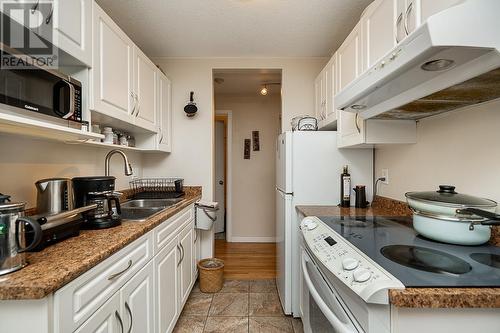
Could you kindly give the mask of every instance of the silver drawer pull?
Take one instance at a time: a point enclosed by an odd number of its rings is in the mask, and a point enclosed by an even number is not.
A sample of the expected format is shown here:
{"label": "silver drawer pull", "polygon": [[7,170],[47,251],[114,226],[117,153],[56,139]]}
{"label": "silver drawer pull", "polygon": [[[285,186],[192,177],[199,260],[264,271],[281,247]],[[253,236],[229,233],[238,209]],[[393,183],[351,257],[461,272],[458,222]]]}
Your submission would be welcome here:
{"label": "silver drawer pull", "polygon": [[410,33],[408,25],[408,21],[409,15],[411,12],[413,8],[413,2],[411,2],[407,9],[405,13],[404,22],[404,27],[406,35],[409,35]]}
{"label": "silver drawer pull", "polygon": [[129,260],[128,262],[128,266],[123,270],[117,273],[113,274],[108,277],[108,280],[112,280],[116,278],[124,273],[130,269],[133,263],[132,260]]}
{"label": "silver drawer pull", "polygon": [[123,333],[124,333],[124,328],[122,319],[118,311],[115,311],[115,316],[117,319],[120,326],[120,332]]}
{"label": "silver drawer pull", "polygon": [[130,319],[130,326],[127,332],[127,333],[131,333],[132,332],[133,322],[133,316],[132,311],[128,303],[126,301],[125,303],[125,307],[128,313],[129,313]]}

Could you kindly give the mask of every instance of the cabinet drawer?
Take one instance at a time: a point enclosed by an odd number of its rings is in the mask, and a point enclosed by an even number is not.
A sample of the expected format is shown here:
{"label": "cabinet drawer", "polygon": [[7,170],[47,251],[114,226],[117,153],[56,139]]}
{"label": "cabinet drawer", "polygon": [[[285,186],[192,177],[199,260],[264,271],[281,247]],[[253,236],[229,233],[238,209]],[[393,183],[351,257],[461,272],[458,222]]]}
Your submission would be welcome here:
{"label": "cabinet drawer", "polygon": [[56,332],[72,332],[88,318],[112,295],[120,288],[153,257],[152,234],[148,233],[124,248],[56,292],[54,298],[55,322]]}
{"label": "cabinet drawer", "polygon": [[172,238],[177,235],[173,232],[184,224],[189,221],[194,220],[194,207],[195,206],[191,205],[179,213],[172,217],[167,220],[154,229],[154,242],[155,254],[159,252],[160,249],[167,245]]}

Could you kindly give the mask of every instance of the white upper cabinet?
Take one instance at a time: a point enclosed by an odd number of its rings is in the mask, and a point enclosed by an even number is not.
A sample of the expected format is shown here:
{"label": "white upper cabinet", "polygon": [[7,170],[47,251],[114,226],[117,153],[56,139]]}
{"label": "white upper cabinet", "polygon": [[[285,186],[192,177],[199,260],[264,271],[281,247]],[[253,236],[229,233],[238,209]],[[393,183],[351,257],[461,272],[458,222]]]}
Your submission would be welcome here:
{"label": "white upper cabinet", "polygon": [[364,54],[363,58],[364,64],[363,68],[367,69],[374,65],[384,56],[396,46],[396,37],[397,31],[394,17],[396,9],[396,0],[375,0],[365,11],[361,19],[363,32],[362,31],[363,43],[362,41]]}
{"label": "white upper cabinet", "polygon": [[319,128],[329,128],[333,124],[334,126],[337,119],[336,111],[333,98],[338,89],[337,78],[337,53],[335,53],[317,78],[315,86],[318,90],[316,93],[317,108],[316,117],[319,122]]}
{"label": "white upper cabinet", "polygon": [[427,20],[431,16],[441,11],[458,4],[465,0],[396,0],[396,18],[397,40],[398,43],[418,28],[418,26]]}
{"label": "white upper cabinet", "polygon": [[[338,60],[337,70],[339,90],[343,89],[361,74],[363,59],[361,37],[361,25],[359,22],[337,51],[337,62]],[[337,123],[338,133],[338,145],[341,147],[358,144],[363,142],[363,122],[353,113],[343,111],[339,110]]]}
{"label": "white upper cabinet", "polygon": [[92,62],[92,0],[56,0],[54,3],[53,27],[57,43],[60,48],[86,65],[90,67]]}
{"label": "white upper cabinet", "polygon": [[419,0],[420,6],[420,22],[424,22],[431,16],[439,12],[458,4],[463,2],[466,0]]}
{"label": "white upper cabinet", "polygon": [[359,76],[362,71],[362,55],[361,32],[361,25],[358,23],[337,51],[338,67],[338,78],[339,90],[343,89],[351,82]]}
{"label": "white upper cabinet", "polygon": [[135,124],[140,127],[156,132],[157,116],[157,69],[153,62],[138,48],[134,46],[134,89],[137,105],[134,115],[135,119]]}
{"label": "white upper cabinet", "polygon": [[158,77],[158,121],[159,125],[157,137],[157,146],[158,150],[166,152],[171,152],[172,148],[172,115],[171,104],[172,106],[171,97],[171,83],[169,79],[159,70]]}
{"label": "white upper cabinet", "polygon": [[137,99],[135,96],[133,88],[133,62],[134,44],[128,37],[96,3],[94,3],[93,10],[93,66],[91,72],[92,73],[93,97],[90,104],[91,109],[114,118],[130,123],[134,122],[133,114],[137,107]]}

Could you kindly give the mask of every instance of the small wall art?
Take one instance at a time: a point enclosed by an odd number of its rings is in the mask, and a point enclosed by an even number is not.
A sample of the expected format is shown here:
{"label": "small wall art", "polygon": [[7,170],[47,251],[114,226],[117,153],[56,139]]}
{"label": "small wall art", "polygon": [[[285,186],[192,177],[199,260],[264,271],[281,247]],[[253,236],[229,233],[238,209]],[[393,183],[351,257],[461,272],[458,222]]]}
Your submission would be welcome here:
{"label": "small wall art", "polygon": [[245,139],[244,142],[244,159],[250,159],[251,141],[250,139]]}
{"label": "small wall art", "polygon": [[253,151],[260,151],[260,144],[259,131],[252,131],[253,149]]}

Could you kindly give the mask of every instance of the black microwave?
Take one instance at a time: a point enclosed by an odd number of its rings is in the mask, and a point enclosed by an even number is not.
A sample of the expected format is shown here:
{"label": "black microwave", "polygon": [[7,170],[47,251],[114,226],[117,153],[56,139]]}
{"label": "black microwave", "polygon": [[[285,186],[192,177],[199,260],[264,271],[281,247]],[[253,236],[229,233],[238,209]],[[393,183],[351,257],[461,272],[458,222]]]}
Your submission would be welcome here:
{"label": "black microwave", "polygon": [[33,66],[30,69],[24,69],[0,68],[0,103],[38,113],[77,122],[82,122],[82,86],[80,82],[66,75],[54,70],[41,68]]}

